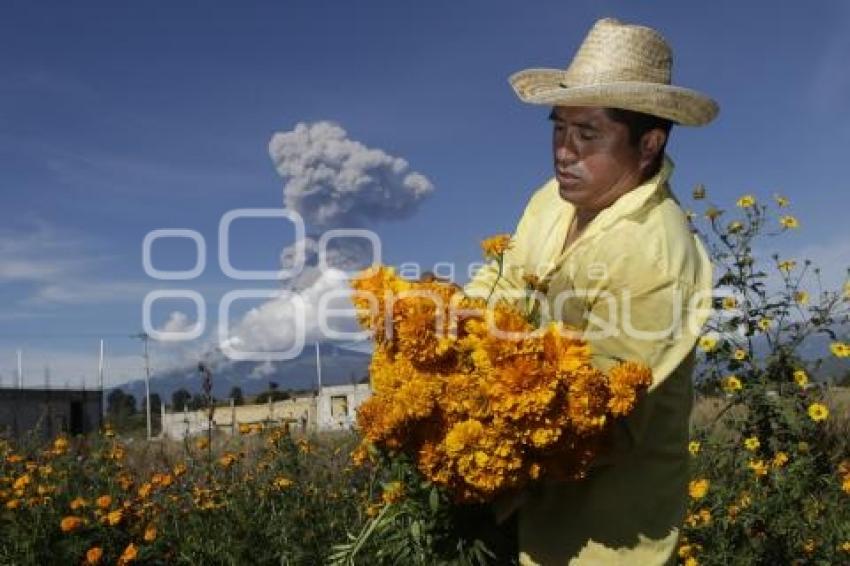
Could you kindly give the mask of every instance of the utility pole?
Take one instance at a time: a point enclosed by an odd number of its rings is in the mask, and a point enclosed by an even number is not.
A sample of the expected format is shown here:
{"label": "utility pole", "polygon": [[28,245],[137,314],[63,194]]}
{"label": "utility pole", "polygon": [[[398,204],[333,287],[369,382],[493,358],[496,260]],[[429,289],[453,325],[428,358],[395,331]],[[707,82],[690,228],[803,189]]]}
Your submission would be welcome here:
{"label": "utility pole", "polygon": [[102,424],[106,419],[106,401],[104,397],[104,340],[100,339],[100,346],[98,370],[98,381],[100,393],[102,414],[101,413]]}
{"label": "utility pole", "polygon": [[18,387],[19,389],[23,389],[23,377],[22,354],[22,350],[17,348],[17,365]]}
{"label": "utility pole", "polygon": [[320,345],[318,341],[315,343],[316,349],[316,357],[317,379],[317,384],[318,388],[317,390],[317,394],[321,394],[322,383],[321,366],[320,349]]}
{"label": "utility pole", "polygon": [[133,336],[142,340],[144,345],[145,373],[145,399],[146,415],[147,437],[148,442],[152,439],[151,410],[150,399],[150,371],[149,348],[149,342],[150,338],[148,334],[144,332],[142,332],[137,335]]}

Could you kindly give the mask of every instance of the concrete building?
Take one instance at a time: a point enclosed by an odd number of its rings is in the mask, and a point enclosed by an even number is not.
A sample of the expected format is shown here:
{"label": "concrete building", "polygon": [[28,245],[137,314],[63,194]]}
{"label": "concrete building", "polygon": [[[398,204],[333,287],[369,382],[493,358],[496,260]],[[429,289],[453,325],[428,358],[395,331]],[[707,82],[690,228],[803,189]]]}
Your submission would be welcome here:
{"label": "concrete building", "polygon": [[368,383],[360,383],[362,384],[326,386],[321,388],[320,394],[316,399],[316,410],[317,420],[316,425],[318,430],[340,430],[353,428],[356,417],[356,410],[371,394],[371,389]]}
{"label": "concrete building", "polygon": [[96,430],[100,427],[103,413],[103,398],[101,390],[12,388],[0,390],[0,434],[20,439],[29,434],[42,439],[50,439],[60,433],[81,434]]}
{"label": "concrete building", "polygon": [[[310,394],[298,396],[286,400],[270,401],[265,403],[215,408],[213,419],[214,429],[232,434],[239,434],[240,428],[253,425],[274,426],[289,425],[297,430],[312,431],[341,430],[352,428],[355,422],[356,409],[372,393],[368,384],[353,384],[322,387],[318,395]],[[163,407],[162,420],[162,435],[167,438],[180,439],[205,432],[209,423],[207,410],[190,411],[186,410],[167,413]]]}

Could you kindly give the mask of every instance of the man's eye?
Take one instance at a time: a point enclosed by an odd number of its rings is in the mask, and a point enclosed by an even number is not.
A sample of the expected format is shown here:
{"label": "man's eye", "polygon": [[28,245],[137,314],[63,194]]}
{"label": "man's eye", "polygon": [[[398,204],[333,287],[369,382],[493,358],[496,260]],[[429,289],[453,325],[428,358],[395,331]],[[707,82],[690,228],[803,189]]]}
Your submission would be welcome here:
{"label": "man's eye", "polygon": [[580,131],[579,134],[580,139],[587,141],[588,141],[592,140],[596,138],[595,134],[591,133],[587,131]]}

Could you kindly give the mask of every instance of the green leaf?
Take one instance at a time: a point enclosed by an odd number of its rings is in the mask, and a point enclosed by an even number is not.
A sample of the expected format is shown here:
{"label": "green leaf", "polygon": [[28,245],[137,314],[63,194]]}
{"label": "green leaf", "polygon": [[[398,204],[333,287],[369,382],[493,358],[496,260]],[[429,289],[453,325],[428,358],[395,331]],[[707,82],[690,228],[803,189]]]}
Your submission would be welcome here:
{"label": "green leaf", "polygon": [[440,499],[438,488],[435,486],[434,488],[433,486],[429,495],[429,505],[432,513],[437,513],[439,509]]}

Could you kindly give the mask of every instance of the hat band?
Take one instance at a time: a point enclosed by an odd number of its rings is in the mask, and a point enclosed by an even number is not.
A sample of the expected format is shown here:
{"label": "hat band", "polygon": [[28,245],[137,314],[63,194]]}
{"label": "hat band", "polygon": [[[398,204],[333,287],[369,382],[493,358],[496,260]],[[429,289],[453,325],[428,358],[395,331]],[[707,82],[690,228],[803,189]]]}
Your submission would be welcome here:
{"label": "hat band", "polygon": [[568,87],[573,86],[591,85],[616,82],[641,82],[666,85],[670,85],[670,72],[664,69],[630,68],[619,68],[606,70],[597,70],[593,72],[584,72],[568,69],[564,74],[560,85]]}

